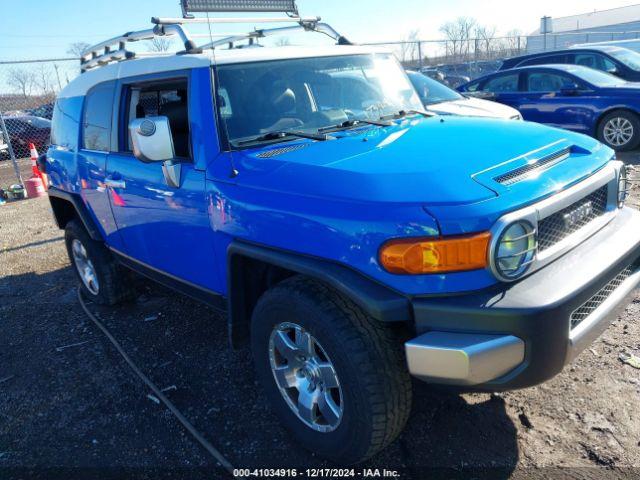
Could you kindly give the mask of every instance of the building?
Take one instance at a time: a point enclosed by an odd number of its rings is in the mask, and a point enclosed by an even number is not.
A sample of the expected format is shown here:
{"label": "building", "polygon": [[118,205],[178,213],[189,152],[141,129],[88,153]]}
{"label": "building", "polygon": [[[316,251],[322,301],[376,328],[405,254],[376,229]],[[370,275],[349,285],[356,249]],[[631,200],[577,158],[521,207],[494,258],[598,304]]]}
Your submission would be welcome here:
{"label": "building", "polygon": [[551,19],[552,31],[545,36],[541,34],[539,28],[527,36],[527,52],[531,53],[546,50],[552,50],[565,48],[576,44],[635,39],[640,38],[640,4],[628,6]]}

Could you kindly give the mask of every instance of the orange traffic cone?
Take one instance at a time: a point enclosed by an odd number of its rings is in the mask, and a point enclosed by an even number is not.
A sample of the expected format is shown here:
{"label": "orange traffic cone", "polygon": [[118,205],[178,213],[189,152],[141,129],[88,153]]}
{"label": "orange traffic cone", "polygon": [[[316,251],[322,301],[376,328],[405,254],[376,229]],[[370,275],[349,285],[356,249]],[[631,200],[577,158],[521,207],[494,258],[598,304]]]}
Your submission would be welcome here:
{"label": "orange traffic cone", "polygon": [[30,142],[29,146],[32,164],[32,177],[25,181],[24,185],[28,198],[33,198],[46,195],[45,184],[37,165],[37,151],[34,144]]}
{"label": "orange traffic cone", "polygon": [[47,190],[48,188],[48,180],[44,174],[39,170],[37,163],[38,157],[38,153],[34,143],[29,143],[30,154],[32,167],[32,176],[40,178],[42,182],[44,189]]}

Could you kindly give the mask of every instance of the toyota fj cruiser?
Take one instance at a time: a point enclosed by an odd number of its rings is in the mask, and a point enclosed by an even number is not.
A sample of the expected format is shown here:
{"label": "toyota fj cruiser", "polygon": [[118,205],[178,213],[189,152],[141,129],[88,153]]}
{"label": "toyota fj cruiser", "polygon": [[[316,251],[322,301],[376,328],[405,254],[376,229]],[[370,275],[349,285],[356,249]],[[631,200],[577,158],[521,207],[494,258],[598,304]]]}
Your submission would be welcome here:
{"label": "toyota fj cruiser", "polygon": [[[430,383],[487,391],[523,388],[551,378],[601,333],[629,301],[640,280],[640,213],[625,206],[627,172],[609,148],[586,136],[527,122],[431,115],[426,113],[398,61],[386,51],[354,45],[317,20],[292,19],[301,30],[323,31],[338,43],[328,47],[263,47],[218,49],[222,46],[269,35],[269,29],[196,46],[177,20],[156,19],[154,30],[130,33],[92,48],[81,60],[84,72],[59,94],[53,116],[52,141],[46,160],[51,205],[85,296],[97,303],[110,305],[132,297],[129,270],[135,271],[228,312],[228,329],[233,345],[251,344],[257,374],[276,414],[302,445],[338,462],[360,462],[389,444],[403,430],[411,405],[411,375]],[[179,35],[186,48],[181,54],[140,58],[125,49],[127,43],[156,35]]]}

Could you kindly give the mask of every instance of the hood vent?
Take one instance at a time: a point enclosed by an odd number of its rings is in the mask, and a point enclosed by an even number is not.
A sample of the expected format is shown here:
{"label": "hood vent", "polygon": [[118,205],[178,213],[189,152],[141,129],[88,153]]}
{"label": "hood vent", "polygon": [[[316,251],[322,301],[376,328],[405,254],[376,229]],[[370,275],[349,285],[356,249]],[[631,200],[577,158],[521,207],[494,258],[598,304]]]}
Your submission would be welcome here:
{"label": "hood vent", "polygon": [[557,164],[563,161],[569,157],[571,152],[571,148],[566,148],[551,155],[542,158],[534,162],[530,163],[493,178],[495,181],[505,186],[509,186],[524,180],[532,176],[537,175],[542,171],[548,169]]}
{"label": "hood vent", "polygon": [[270,158],[278,156],[283,154],[288,153],[299,150],[307,146],[304,144],[298,144],[296,145],[291,145],[270,150],[262,152],[256,155],[257,158]]}

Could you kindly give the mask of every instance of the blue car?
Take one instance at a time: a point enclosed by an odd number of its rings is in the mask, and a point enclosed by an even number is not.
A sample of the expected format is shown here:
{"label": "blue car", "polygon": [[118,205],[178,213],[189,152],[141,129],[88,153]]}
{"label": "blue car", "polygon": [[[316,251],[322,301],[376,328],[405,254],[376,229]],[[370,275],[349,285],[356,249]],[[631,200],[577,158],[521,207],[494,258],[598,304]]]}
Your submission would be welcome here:
{"label": "blue car", "polygon": [[[267,402],[298,444],[342,465],[362,461],[376,454],[400,434],[411,413],[412,377],[434,384],[454,385],[465,390],[496,391],[527,387],[550,379],[598,337],[632,298],[640,280],[640,212],[624,205],[628,188],[626,169],[611,149],[586,136],[530,122],[429,114],[395,56],[376,47],[351,45],[326,24],[303,23],[300,31],[332,33],[338,45],[216,49],[214,57],[209,49],[238,42],[238,35],[197,48],[184,29],[167,19],[160,29],[131,32],[91,48],[80,62],[84,72],[61,91],[54,107],[51,143],[44,166],[50,180],[49,198],[84,299],[110,306],[136,297],[131,270],[221,310],[223,318],[203,308],[200,315],[211,317],[206,336],[229,334],[232,345],[252,350],[256,379],[265,388],[255,391],[257,401]],[[120,45],[168,32],[181,32],[185,52],[138,58]],[[260,30],[260,35],[281,34],[282,28]],[[243,39],[254,40],[253,29]]]}
{"label": "blue car", "polygon": [[532,67],[524,67],[500,72],[480,78],[461,86],[458,90],[470,94],[476,94],[503,103],[519,110],[525,120],[537,122],[586,134],[596,138],[617,151],[626,151],[634,149],[640,144],[640,83],[627,82],[612,75],[586,67],[571,65],[544,65]]}

